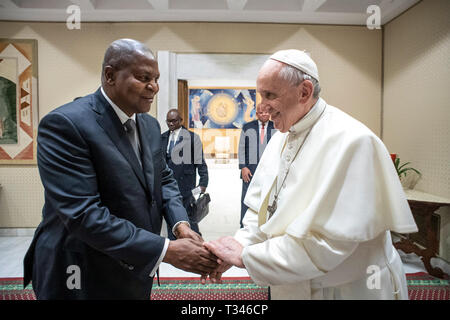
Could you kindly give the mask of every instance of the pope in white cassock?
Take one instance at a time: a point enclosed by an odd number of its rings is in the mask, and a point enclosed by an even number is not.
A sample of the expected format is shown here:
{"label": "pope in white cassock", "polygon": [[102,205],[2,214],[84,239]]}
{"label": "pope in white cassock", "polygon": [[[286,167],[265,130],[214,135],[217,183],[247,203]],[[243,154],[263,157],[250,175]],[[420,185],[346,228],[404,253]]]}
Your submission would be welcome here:
{"label": "pope in white cassock", "polygon": [[244,228],[239,230],[234,237],[226,237],[204,244],[211,251],[222,260],[222,268],[210,278],[219,279],[222,272],[231,265],[245,268],[256,284],[271,286],[271,299],[408,299],[406,280],[400,258],[392,243],[390,231],[405,233],[418,231],[390,156],[382,141],[364,125],[340,110],[328,104],[320,97],[319,77],[316,64],[305,52],[296,50],[283,50],[272,55],[261,68],[257,80],[257,90],[262,97],[261,106],[267,109],[279,132],[273,136],[266,148],[250,185],[244,202],[249,208],[244,218]]}

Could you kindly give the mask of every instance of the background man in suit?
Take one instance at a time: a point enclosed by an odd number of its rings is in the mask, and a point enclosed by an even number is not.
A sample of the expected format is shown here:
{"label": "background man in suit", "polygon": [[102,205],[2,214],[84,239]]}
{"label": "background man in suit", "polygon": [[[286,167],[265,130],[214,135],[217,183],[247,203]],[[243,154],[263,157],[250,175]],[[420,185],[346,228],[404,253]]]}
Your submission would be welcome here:
{"label": "background man in suit", "polygon": [[[43,220],[37,229],[24,261],[24,287],[32,280],[32,285],[38,299],[149,299],[154,275],[160,263],[164,261],[184,270],[206,275],[217,265],[212,255],[202,247],[202,238],[185,224],[188,219],[177,184],[161,152],[160,127],[156,119],[147,114],[155,95],[159,89],[158,82],[159,75],[158,64],[152,52],[142,43],[129,39],[121,39],[113,42],[106,51],[102,68],[102,86],[94,93],[55,109],[42,119],[39,127],[38,142],[38,167],[45,190],[45,204],[43,210]],[[171,241],[160,236],[163,215],[179,239]]]}
{"label": "background man in suit", "polygon": [[[195,200],[192,191],[196,186],[196,176],[197,170],[200,178],[199,185],[203,194],[208,184],[208,169],[203,156],[203,152],[202,143],[198,135],[188,130],[181,125],[182,119],[177,109],[171,109],[167,114],[166,120],[169,130],[161,134],[163,151],[166,156],[168,166],[172,169],[174,177],[178,183],[179,188],[183,199],[183,204],[188,214],[191,228],[195,231],[200,234],[198,223],[192,219],[192,209],[191,205]],[[175,238],[169,227],[168,229],[169,239]]]}
{"label": "background man in suit", "polygon": [[241,204],[241,211],[240,226],[243,227],[242,220],[248,208],[244,203],[245,198],[249,184],[258,164],[263,152],[273,133],[272,130],[274,130],[273,122],[269,120],[270,117],[267,111],[261,109],[259,104],[256,109],[256,116],[258,120],[251,121],[245,124],[242,129],[239,142],[238,156],[239,160],[239,169],[241,169],[241,178],[243,181],[242,185]]}

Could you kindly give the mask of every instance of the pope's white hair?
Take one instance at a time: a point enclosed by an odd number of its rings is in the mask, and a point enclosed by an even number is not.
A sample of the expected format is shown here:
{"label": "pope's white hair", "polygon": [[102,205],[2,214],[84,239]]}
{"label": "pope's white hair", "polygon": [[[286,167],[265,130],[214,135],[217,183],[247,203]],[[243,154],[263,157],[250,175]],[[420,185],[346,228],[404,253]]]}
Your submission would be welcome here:
{"label": "pope's white hair", "polygon": [[281,69],[279,73],[279,77],[287,81],[293,86],[298,86],[299,84],[305,80],[309,80],[312,82],[314,90],[313,93],[313,97],[318,99],[321,88],[318,81],[314,78],[298,69],[286,64],[284,64]]}

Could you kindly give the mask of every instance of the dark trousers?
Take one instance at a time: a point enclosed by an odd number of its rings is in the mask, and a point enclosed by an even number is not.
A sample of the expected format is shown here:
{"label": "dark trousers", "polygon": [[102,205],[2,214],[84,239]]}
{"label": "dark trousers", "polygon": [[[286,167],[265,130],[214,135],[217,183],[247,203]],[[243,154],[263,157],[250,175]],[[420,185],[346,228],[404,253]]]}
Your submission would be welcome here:
{"label": "dark trousers", "polygon": [[243,228],[243,221],[242,223],[245,214],[248,208],[244,203],[244,200],[250,183],[251,182],[247,183],[242,180],[242,184],[241,203],[241,214],[240,223],[240,227]]}
{"label": "dark trousers", "polygon": [[[196,232],[200,235],[201,235],[199,228],[198,223],[194,222],[193,221],[191,217],[192,213],[192,209],[191,204],[194,200],[194,199],[193,195],[189,197],[183,198],[183,205],[187,212],[189,218],[189,222],[192,230]],[[171,240],[176,240],[176,238],[172,232],[171,228],[167,225],[168,238]]]}

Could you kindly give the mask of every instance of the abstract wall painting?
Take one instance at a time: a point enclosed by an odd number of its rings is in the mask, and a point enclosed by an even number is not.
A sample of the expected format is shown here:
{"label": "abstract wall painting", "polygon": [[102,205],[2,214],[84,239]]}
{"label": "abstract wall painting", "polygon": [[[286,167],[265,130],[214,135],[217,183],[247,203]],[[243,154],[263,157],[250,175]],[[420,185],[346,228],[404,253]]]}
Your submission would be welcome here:
{"label": "abstract wall painting", "polygon": [[203,88],[191,87],[189,90],[189,128],[206,129],[241,129],[244,124],[248,122],[256,119],[256,106],[260,100],[255,88],[233,88],[229,87],[217,88]]}
{"label": "abstract wall painting", "polygon": [[38,77],[37,40],[19,39],[0,39],[0,164],[36,164],[36,138],[38,118],[38,92],[37,87]]}

